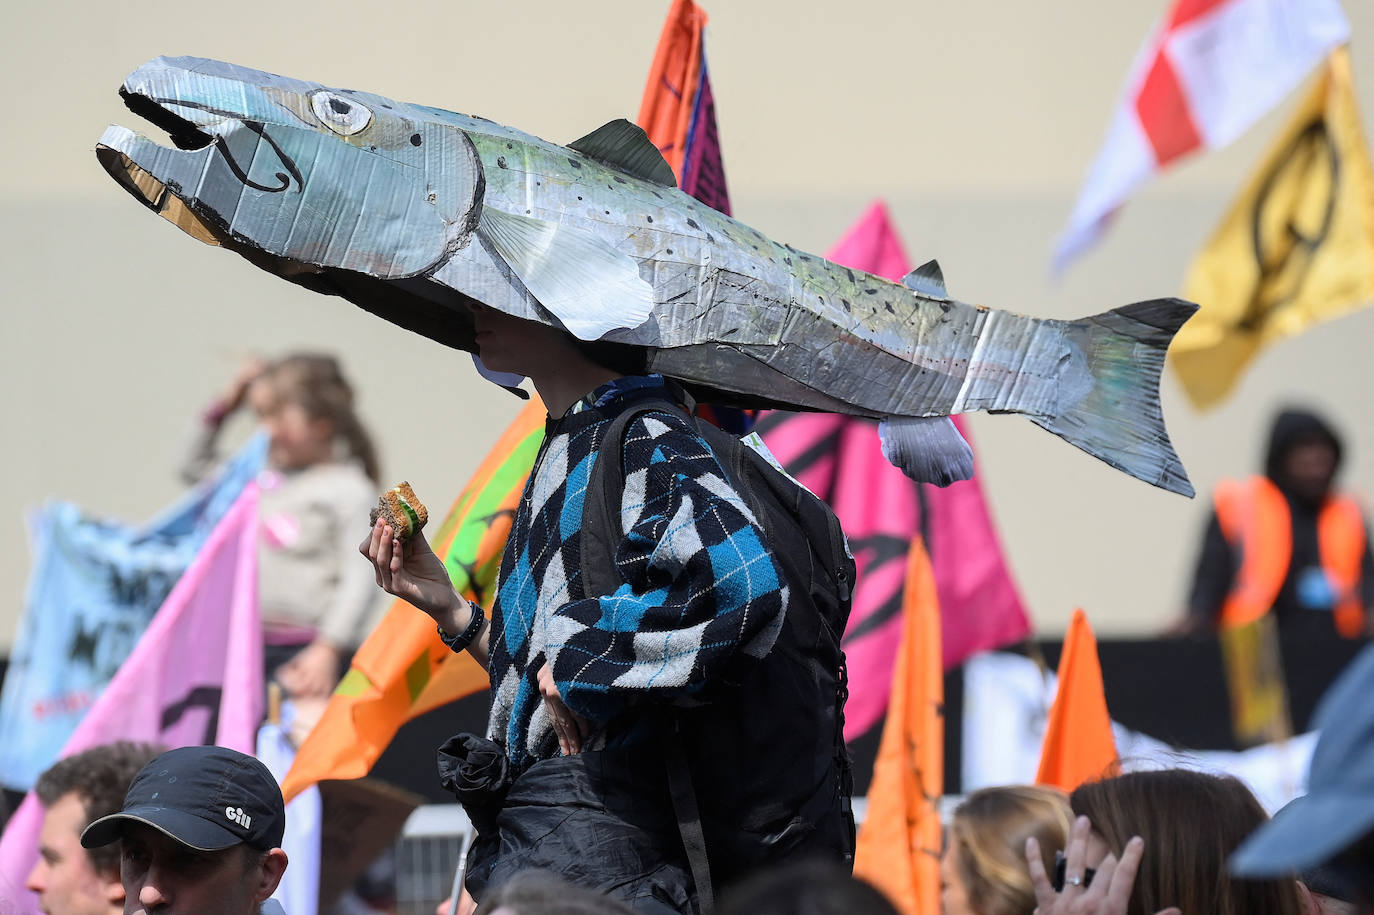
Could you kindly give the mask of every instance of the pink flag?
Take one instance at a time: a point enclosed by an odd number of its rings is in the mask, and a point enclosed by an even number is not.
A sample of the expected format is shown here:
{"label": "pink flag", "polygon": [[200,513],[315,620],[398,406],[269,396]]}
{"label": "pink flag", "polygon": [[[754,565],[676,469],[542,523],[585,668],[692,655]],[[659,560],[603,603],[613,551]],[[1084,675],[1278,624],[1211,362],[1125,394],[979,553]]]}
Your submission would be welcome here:
{"label": "pink flag", "polygon": [[[850,620],[844,639],[850,681],[845,730],[849,740],[877,725],[886,709],[901,630],[902,593],[910,540],[921,532],[922,489],[927,513],[928,542],[941,612],[944,663],[947,670],[975,651],[1008,644],[1029,634],[1025,611],[1007,570],[977,478],[942,489],[917,486],[882,457],[876,423],[829,414],[772,414],[766,414],[758,426],[770,449],[792,474],[834,508],[847,534],[857,565],[857,581]],[[884,205],[877,201],[826,255],[838,263],[899,281],[911,267]]]}
{"label": "pink flag", "polygon": [[1335,48],[1349,40],[1350,30],[1338,0],[1177,0],[1151,35],[1131,68],[1124,94],[1099,155],[1089,173],[1067,227],[1055,246],[1055,270],[1059,270],[1096,240],[1114,211],[1144,182],[1179,157],[1201,148],[1219,148],[1230,143],[1275,105]]}
{"label": "pink flag", "polygon": [[[262,638],[257,601],[257,488],[250,484],[211,534],[205,545],[173,589],[128,658],[61,750],[64,757],[116,739],[156,742],[172,747],[213,743],[253,754],[257,729],[263,714]],[[0,911],[22,915],[37,913],[36,896],[23,888],[36,859],[42,808],[31,791],[9,822],[0,841]]]}

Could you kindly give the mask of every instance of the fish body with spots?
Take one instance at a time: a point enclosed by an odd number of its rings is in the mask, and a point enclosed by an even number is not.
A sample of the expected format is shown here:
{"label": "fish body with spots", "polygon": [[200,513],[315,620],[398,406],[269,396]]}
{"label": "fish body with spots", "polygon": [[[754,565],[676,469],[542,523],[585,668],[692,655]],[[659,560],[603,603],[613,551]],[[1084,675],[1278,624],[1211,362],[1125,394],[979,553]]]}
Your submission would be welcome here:
{"label": "fish body with spots", "polygon": [[466,298],[523,318],[562,327],[579,338],[633,347],[642,368],[679,379],[700,399],[746,406],[830,411],[882,419],[890,459],[911,472],[912,451],[950,446],[948,414],[981,410],[1019,413],[1110,464],[1159,487],[1192,494],[1185,472],[1167,437],[1157,394],[1167,342],[1196,307],[1176,299],[1151,300],[1076,321],[1044,320],[951,299],[933,262],[897,284],[779,243],[680,192],[664,159],[635,125],[615,120],[564,147],[482,118],[195,58],[157,58],[130,74],[120,91],[130,109],[168,132],[171,147],[121,127],[109,127],[95,150],[106,170],[134,196],[195,237],[236,251],[258,266],[317,291],[340,295],[389,320],[455,348],[476,351]]}

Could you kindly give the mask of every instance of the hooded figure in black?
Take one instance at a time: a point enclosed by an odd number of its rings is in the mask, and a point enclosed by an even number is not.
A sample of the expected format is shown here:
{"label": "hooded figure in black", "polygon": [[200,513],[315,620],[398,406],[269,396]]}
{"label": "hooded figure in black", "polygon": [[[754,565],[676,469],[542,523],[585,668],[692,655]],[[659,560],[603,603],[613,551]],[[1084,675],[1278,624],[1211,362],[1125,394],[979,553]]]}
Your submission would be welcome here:
{"label": "hooded figure in black", "polygon": [[[1354,610],[1362,615],[1357,624],[1367,632],[1374,604],[1374,559],[1370,551],[1367,525],[1350,499],[1332,488],[1342,457],[1342,442],[1329,424],[1313,412],[1287,408],[1276,417],[1270,435],[1263,477],[1220,483],[1205,534],[1188,603],[1187,631],[1205,631],[1222,623],[1225,615],[1234,614],[1243,579],[1277,589],[1268,608],[1282,629],[1320,625],[1330,626],[1343,606],[1346,630],[1355,625]],[[1288,524],[1283,523],[1282,508],[1286,508]]]}

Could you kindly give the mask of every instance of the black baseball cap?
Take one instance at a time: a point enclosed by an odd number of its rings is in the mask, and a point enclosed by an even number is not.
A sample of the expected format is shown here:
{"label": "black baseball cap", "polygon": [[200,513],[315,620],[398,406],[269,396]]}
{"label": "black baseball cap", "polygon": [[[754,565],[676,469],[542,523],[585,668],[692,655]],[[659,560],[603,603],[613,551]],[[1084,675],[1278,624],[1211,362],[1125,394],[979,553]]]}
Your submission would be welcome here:
{"label": "black baseball cap", "polygon": [[85,848],[103,847],[120,839],[128,822],[145,823],[184,845],[200,851],[215,851],[242,844],[265,850],[281,846],[285,823],[283,796],[276,781],[267,768],[254,757],[223,747],[199,746],[171,750],[156,757],[136,775],[127,792],[122,811],[94,820],[82,833],[81,842]]}

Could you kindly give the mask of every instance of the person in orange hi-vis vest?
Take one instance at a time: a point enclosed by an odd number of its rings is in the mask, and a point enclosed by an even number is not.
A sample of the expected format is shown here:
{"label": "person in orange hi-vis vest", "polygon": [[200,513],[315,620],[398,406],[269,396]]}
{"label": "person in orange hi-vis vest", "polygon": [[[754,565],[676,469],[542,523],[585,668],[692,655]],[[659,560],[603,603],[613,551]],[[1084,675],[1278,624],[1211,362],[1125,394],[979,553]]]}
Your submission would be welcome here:
{"label": "person in orange hi-vis vest", "polygon": [[1319,415],[1290,408],[1277,415],[1270,436],[1264,473],[1244,480],[1223,480],[1218,486],[1198,562],[1185,619],[1176,629],[1181,633],[1249,624],[1272,612],[1280,629],[1332,625],[1340,634],[1351,639],[1370,631],[1374,624],[1374,560],[1371,556],[1367,526],[1357,500],[1332,488],[1342,457],[1342,443],[1333,428]]}

